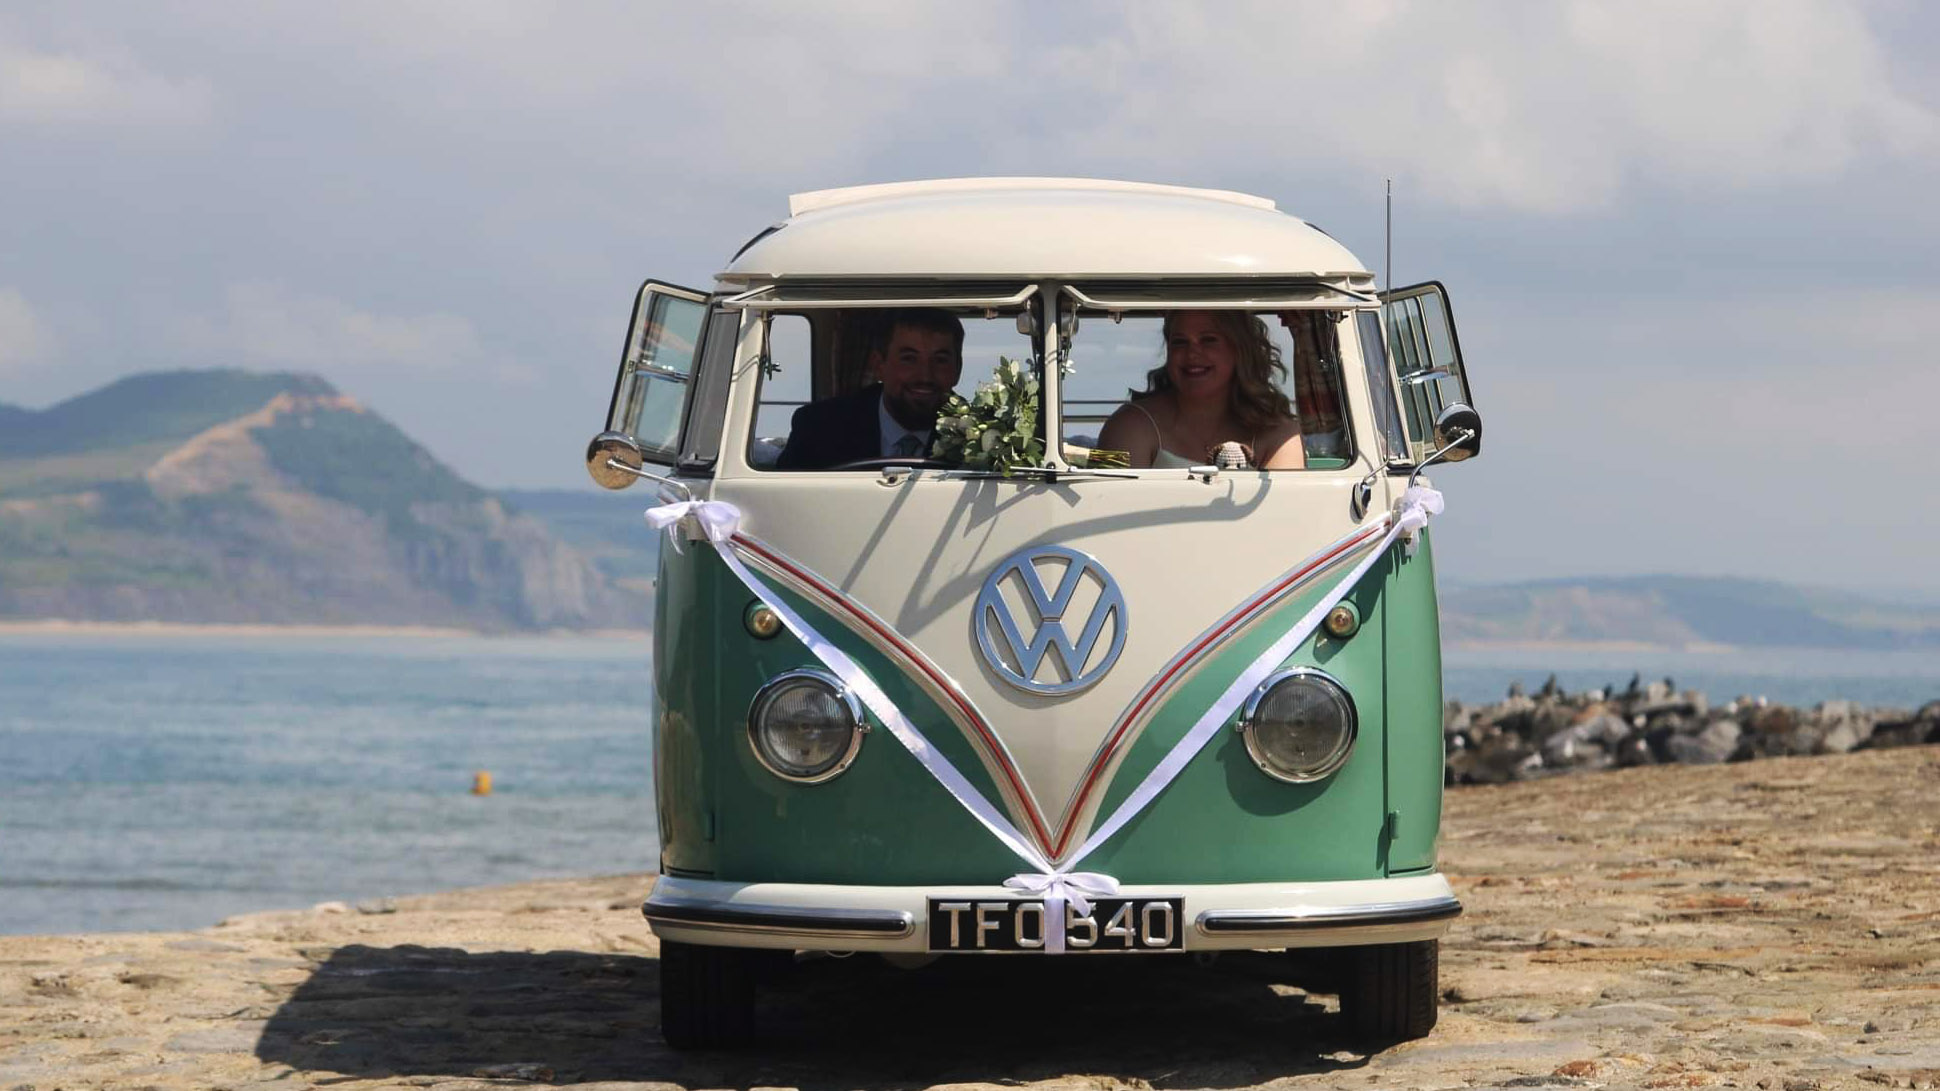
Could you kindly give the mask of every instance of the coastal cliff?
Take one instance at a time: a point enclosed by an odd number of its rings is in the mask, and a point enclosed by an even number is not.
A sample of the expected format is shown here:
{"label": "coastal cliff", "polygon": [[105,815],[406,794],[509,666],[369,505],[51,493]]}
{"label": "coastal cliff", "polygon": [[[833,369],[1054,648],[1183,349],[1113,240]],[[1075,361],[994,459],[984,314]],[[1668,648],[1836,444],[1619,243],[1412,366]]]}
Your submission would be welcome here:
{"label": "coastal cliff", "polygon": [[617,579],[539,520],[457,474],[385,419],[315,376],[225,371],[139,374],[38,413],[8,408],[0,424],[0,618],[227,623],[447,626],[489,631],[644,627],[650,614],[649,591],[640,579]]}

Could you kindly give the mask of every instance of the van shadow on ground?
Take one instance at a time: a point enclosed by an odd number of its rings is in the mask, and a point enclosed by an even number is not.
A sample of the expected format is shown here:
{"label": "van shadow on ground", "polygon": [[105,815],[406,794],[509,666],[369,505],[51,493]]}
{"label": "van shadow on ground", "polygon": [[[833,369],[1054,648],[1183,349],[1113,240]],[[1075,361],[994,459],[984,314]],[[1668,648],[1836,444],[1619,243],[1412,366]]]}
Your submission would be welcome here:
{"label": "van shadow on ground", "polygon": [[581,953],[475,953],[442,948],[346,946],[335,951],[272,1015],[256,1049],[259,1060],[364,1078],[514,1075],[560,1083],[609,1080],[662,1081],[698,1086],[900,1089],[939,1083],[1031,1081],[1074,1073],[1142,1080],[1158,1087],[1242,1087],[1285,1075],[1353,1068],[1365,1063],[1321,1001],[1275,983],[1286,977],[1284,956],[1236,954],[1207,967],[1171,956],[953,959],[916,971],[897,970],[872,957],[804,962],[762,995],[759,1044],[738,1055],[674,1053],[658,1036],[658,963],[651,958]]}

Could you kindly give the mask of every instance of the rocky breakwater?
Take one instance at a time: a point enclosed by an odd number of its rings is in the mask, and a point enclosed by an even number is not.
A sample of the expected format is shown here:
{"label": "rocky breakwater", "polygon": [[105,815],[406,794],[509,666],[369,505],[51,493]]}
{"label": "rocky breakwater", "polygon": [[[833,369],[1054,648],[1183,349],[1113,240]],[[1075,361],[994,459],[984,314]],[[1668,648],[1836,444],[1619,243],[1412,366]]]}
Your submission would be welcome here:
{"label": "rocky breakwater", "polygon": [[1658,764],[1718,764],[1768,757],[1834,754],[1940,742],[1940,699],[1916,709],[1868,708],[1841,699],[1802,709],[1743,696],[1714,706],[1702,691],[1677,689],[1670,679],[1645,684],[1635,677],[1624,691],[1562,692],[1553,676],[1533,697],[1512,685],[1504,701],[1483,705],[1448,702],[1444,715],[1448,783],[1496,783],[1573,772]]}

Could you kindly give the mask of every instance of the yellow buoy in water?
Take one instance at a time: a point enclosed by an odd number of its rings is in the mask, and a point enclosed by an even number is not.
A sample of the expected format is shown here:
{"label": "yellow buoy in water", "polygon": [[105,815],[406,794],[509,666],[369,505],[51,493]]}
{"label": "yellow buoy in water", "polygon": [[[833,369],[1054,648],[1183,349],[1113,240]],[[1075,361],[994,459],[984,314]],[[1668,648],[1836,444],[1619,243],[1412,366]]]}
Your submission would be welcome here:
{"label": "yellow buoy in water", "polygon": [[471,794],[478,796],[490,795],[492,791],[492,775],[487,771],[477,771],[474,776]]}

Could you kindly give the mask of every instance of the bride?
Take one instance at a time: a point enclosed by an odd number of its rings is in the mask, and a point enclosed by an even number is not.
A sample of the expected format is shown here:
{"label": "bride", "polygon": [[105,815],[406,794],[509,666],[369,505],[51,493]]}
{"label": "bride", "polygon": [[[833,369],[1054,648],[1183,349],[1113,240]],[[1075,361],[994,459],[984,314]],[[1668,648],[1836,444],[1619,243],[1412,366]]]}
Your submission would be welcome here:
{"label": "bride", "polygon": [[1263,321],[1240,310],[1172,312],[1163,321],[1164,364],[1148,373],[1146,390],[1130,392],[1131,400],[1108,418],[1097,441],[1100,448],[1128,452],[1131,467],[1185,467],[1214,463],[1221,445],[1237,442],[1244,449],[1249,467],[1264,469],[1298,469],[1306,466],[1299,421],[1275,379],[1285,377],[1286,369]]}

